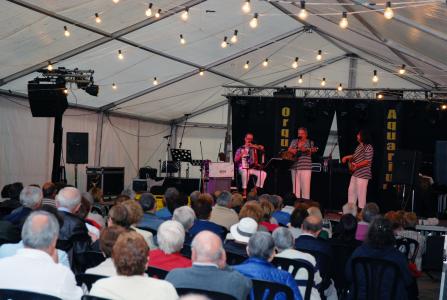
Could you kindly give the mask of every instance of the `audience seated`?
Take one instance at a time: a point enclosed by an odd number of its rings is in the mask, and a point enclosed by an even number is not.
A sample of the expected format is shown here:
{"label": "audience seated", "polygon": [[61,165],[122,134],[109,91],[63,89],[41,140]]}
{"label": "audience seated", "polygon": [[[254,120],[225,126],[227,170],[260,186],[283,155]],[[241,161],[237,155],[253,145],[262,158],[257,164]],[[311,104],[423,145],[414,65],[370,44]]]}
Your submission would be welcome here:
{"label": "audience seated", "polygon": [[212,196],[208,194],[201,194],[196,202],[192,204],[192,209],[193,209],[197,218],[194,223],[189,232],[193,239],[195,235],[204,230],[212,231],[223,239],[224,241],[225,237],[225,231],[223,227],[209,221],[212,209]]}
{"label": "audience seated", "polygon": [[55,184],[51,182],[47,182],[43,184],[42,189],[43,197],[42,201],[42,205],[50,205],[56,207],[55,197],[56,197],[57,192],[57,188]]}
{"label": "audience seated", "polygon": [[150,193],[142,193],[139,202],[143,210],[144,214],[142,218],[138,224],[137,227],[141,227],[148,228],[152,230],[157,231],[158,227],[162,224],[164,220],[160,218],[155,215],[156,207],[156,201],[154,196]]}
{"label": "audience seated", "polygon": [[96,222],[94,223],[86,219],[91,210],[91,205],[89,201],[83,197],[81,195],[81,204],[76,214],[81,220],[83,220],[88,230],[90,236],[94,238],[94,239],[98,239],[100,235],[100,229],[92,224],[95,224],[96,226]]}
{"label": "audience seated", "polygon": [[21,192],[23,188],[23,184],[20,182],[16,182],[14,183],[9,185],[9,187],[4,192],[2,196],[4,199],[0,204],[1,209],[2,207],[2,212],[6,211],[10,212],[15,209],[21,206],[20,203],[19,197]]}
{"label": "audience seated", "polygon": [[351,203],[347,202],[342,207],[342,211],[343,215],[350,214],[355,217],[357,217],[358,212],[358,208],[355,203]]}
{"label": "audience seated", "polygon": [[320,233],[319,238],[328,239],[332,236],[332,230],[331,225],[329,221],[323,218],[323,215],[319,207],[320,206],[310,206],[307,210],[310,216],[311,215],[317,216],[317,217],[322,219],[323,223],[324,224],[328,224],[329,227],[327,228],[323,226],[322,230]]}
{"label": "audience seated", "polygon": [[[425,252],[426,248],[426,238],[420,232],[416,231],[416,226],[418,223],[418,218],[414,212],[405,212],[403,216],[403,229],[396,232],[397,237],[408,238],[416,240],[419,244],[419,248],[415,259],[415,263],[419,271],[423,270],[422,269],[422,256]],[[414,249],[411,250],[414,251]]]}
{"label": "audience seated", "polygon": [[239,220],[237,213],[231,208],[231,203],[232,197],[231,193],[227,191],[220,193],[216,200],[216,205],[212,209],[211,215],[209,220],[214,223],[224,227],[228,230],[230,230],[231,226],[237,223]]}
{"label": "audience seated", "polygon": [[64,299],[74,299],[79,300],[82,295],[81,287],[77,287],[74,275],[69,268],[57,263],[58,258],[56,248],[56,242],[58,238],[59,226],[55,217],[50,213],[43,211],[35,211],[30,214],[23,225],[22,234],[22,240],[25,248],[19,249],[15,255],[7,258],[0,259],[0,288],[22,290],[50,295]]}
{"label": "audience seated", "polygon": [[[267,199],[265,199],[265,195],[262,195],[260,197],[259,203],[263,211],[263,215],[262,220],[259,224],[264,227],[270,232],[271,232],[280,226],[278,224],[274,224],[273,221],[276,222],[276,220],[272,218],[272,215],[274,211],[274,207],[272,203]],[[267,195],[266,195],[268,198],[271,196]]]}
{"label": "audience seated", "polygon": [[[240,220],[247,217],[251,218],[257,222],[259,224],[263,219],[264,212],[257,200],[250,200],[245,203],[241,209],[239,213],[239,218]],[[260,226],[257,230],[262,230],[267,231],[267,230],[264,226]]]}
{"label": "audience seated", "polygon": [[173,284],[177,288],[193,288],[202,289],[229,294],[240,300],[245,300],[252,286],[251,280],[247,279],[238,272],[226,267],[226,257],[220,237],[209,231],[202,231],[196,235],[192,243],[192,258],[193,264],[191,268],[178,268],[170,271],[165,279]]}
{"label": "audience seated", "polygon": [[357,219],[351,214],[344,214],[340,219],[339,223],[337,225],[334,230],[333,235],[331,242],[341,245],[357,247],[362,243],[354,238],[355,237],[357,226]]}
{"label": "audience seated", "polygon": [[153,238],[153,234],[149,231],[145,230],[141,230],[135,226],[139,223],[143,216],[143,211],[140,205],[134,200],[127,200],[122,203],[122,204],[128,211],[129,212],[128,217],[129,218],[128,222],[130,225],[130,229],[135,231],[141,235],[142,235],[147,244],[150,249],[155,249],[156,247]]}
{"label": "audience seated", "polygon": [[[321,299],[318,289],[322,283],[322,279],[320,273],[316,264],[316,260],[311,254],[299,251],[294,248],[294,239],[291,232],[286,228],[280,227],[275,230],[272,235],[275,245],[277,252],[276,257],[291,259],[299,259],[304,260],[310,263],[314,268],[314,280],[313,287],[311,293],[311,299],[316,300]],[[306,284],[308,277],[307,270],[301,269],[296,273],[295,279],[298,283],[298,286],[302,297],[304,298]]]}
{"label": "audience seated", "polygon": [[19,196],[21,207],[16,208],[14,211],[3,219],[10,222],[14,225],[18,227],[20,230],[28,215],[34,210],[39,209],[42,203],[42,199],[43,197],[41,189],[37,187],[33,186],[25,186],[21,191]]}
{"label": "audience seated", "polygon": [[8,221],[0,220],[0,243],[15,243],[19,241],[20,241],[20,231],[18,228]]}
{"label": "audience seated", "polygon": [[103,276],[116,276],[117,274],[115,266],[112,259],[112,250],[119,236],[123,233],[128,232],[124,227],[118,226],[110,226],[103,229],[100,236],[99,242],[99,246],[101,251],[106,259],[101,263],[95,267],[86,270],[85,273],[89,274],[93,274]]}
{"label": "audience seated", "polygon": [[364,241],[366,238],[369,224],[380,212],[379,208],[377,204],[373,202],[368,202],[362,210],[361,215],[362,221],[358,222],[356,234],[356,239],[360,241]]}
{"label": "audience seated", "polygon": [[291,212],[290,223],[288,224],[288,228],[291,232],[295,240],[296,239],[302,234],[302,229],[301,229],[304,219],[309,216],[307,209],[301,206],[298,206],[298,207],[294,209],[292,213]]}
{"label": "audience seated", "polygon": [[112,250],[112,259],[118,275],[98,280],[93,285],[89,295],[110,299],[115,299],[138,300],[144,299],[149,300],[170,299],[175,300],[179,298],[174,287],[169,282],[148,277],[145,273],[147,262],[147,256],[148,248],[147,244],[142,236],[133,231],[120,234]]}
{"label": "audience seated", "polygon": [[95,202],[92,195],[88,192],[81,192],[81,197],[88,201],[90,203],[91,209],[86,218],[86,222],[87,221],[92,225],[96,227],[100,230],[104,227],[105,227],[105,221],[104,217],[107,216],[108,212],[108,208],[102,204],[95,203]]}
{"label": "audience seated", "polygon": [[231,239],[226,238],[224,245],[225,251],[237,254],[241,256],[248,257],[246,250],[247,245],[250,237],[257,231],[258,225],[254,219],[246,217],[242,219],[236,224],[233,225],[230,230],[231,235]]}
{"label": "audience seated", "polygon": [[274,211],[272,215],[272,216],[277,222],[279,224],[283,226],[287,226],[287,225],[290,221],[290,213],[283,211],[282,210],[284,206],[282,197],[278,195],[270,195],[269,200],[272,204],[274,207]]}
{"label": "audience seated", "polygon": [[[302,298],[295,281],[291,274],[286,271],[278,269],[270,263],[273,260],[275,253],[274,249],[275,247],[273,239],[269,232],[256,232],[250,237],[247,248],[247,252],[249,257],[245,262],[239,265],[233,266],[233,268],[248,278],[276,282],[290,287],[293,292],[295,300],[301,300]],[[274,299],[286,299],[277,296]]]}
{"label": "audience seated", "polygon": [[242,209],[243,203],[243,199],[242,194],[236,192],[232,194],[231,203],[231,208],[238,214],[239,214],[241,207]]}
{"label": "audience seated", "polygon": [[149,252],[148,265],[150,266],[169,271],[175,268],[182,268],[191,267],[192,263],[190,259],[184,257],[180,254],[180,250],[183,248],[185,236],[185,231],[182,225],[176,221],[170,221],[168,220],[160,225],[157,232],[157,238],[159,249],[152,250]]}
{"label": "audience seated", "polygon": [[165,190],[163,201],[164,207],[156,212],[156,216],[164,220],[169,220],[172,218],[172,214],[175,209],[176,208],[187,204],[178,205],[176,204],[180,199],[180,195],[178,191],[175,187],[170,187]]}
{"label": "audience seated", "polygon": [[173,214],[173,218],[171,218],[175,221],[177,221],[182,225],[185,230],[185,238],[184,245],[190,247],[192,240],[191,233],[190,235],[189,231],[193,225],[196,218],[195,211],[194,213],[193,209],[188,206],[182,206],[180,207],[175,209]]}

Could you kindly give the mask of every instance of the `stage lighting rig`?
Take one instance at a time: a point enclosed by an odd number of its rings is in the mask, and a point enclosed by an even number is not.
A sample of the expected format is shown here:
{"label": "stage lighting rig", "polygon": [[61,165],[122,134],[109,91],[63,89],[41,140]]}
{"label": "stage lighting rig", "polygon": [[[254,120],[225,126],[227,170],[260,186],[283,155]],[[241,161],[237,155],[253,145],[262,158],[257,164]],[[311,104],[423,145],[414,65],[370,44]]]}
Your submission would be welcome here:
{"label": "stage lighting rig", "polygon": [[41,81],[50,81],[63,80],[67,83],[75,83],[79,89],[82,89],[89,94],[93,96],[97,96],[99,91],[99,86],[94,84],[93,73],[94,75],[94,70],[79,70],[78,68],[72,69],[67,69],[64,67],[60,67],[56,69],[48,70],[47,68],[38,70],[38,72],[42,74],[43,78],[35,78]]}

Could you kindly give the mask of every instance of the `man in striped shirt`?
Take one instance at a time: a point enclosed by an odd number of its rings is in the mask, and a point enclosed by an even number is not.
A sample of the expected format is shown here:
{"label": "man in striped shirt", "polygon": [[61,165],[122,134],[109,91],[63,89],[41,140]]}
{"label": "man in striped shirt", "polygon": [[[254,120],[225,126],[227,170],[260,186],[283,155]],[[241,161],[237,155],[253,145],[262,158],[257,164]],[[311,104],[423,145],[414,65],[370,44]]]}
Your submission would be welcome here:
{"label": "man in striped shirt", "polygon": [[356,203],[358,199],[358,207],[363,208],[366,203],[366,198],[368,182],[371,178],[371,169],[373,157],[373,148],[371,144],[371,140],[369,134],[365,130],[361,130],[357,135],[357,140],[359,144],[355,150],[354,154],[346,156],[342,158],[342,163],[346,163],[350,160],[352,174],[348,191],[348,203]]}

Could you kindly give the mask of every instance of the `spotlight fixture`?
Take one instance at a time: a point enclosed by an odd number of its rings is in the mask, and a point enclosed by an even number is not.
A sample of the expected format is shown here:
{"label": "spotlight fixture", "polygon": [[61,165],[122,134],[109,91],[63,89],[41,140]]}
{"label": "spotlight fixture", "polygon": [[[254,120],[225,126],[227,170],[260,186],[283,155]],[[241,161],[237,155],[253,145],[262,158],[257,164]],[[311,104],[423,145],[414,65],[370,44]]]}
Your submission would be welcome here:
{"label": "spotlight fixture", "polygon": [[68,30],[67,26],[64,26],[64,35],[65,37],[69,37],[70,36],[70,32]]}
{"label": "spotlight fixture", "polygon": [[265,67],[267,67],[269,62],[268,58],[267,58],[263,61],[262,65]]}
{"label": "spotlight fixture", "polygon": [[338,91],[342,91],[343,89],[342,83],[341,82],[337,88]]}
{"label": "spotlight fixture", "polygon": [[155,17],[158,18],[160,17],[162,9],[161,11],[161,9],[157,9],[159,10],[155,13]]}
{"label": "spotlight fixture", "polygon": [[305,20],[308,16],[307,9],[306,11],[305,5],[305,1],[301,1],[300,4],[300,11],[298,15],[298,16],[301,20]]}
{"label": "spotlight fixture", "polygon": [[302,84],[303,82],[303,75],[300,75],[298,81],[299,84]]}
{"label": "spotlight fixture", "polygon": [[256,28],[258,25],[258,13],[254,13],[254,15],[249,24],[251,28]]}
{"label": "spotlight fixture", "polygon": [[250,0],[245,0],[243,5],[242,6],[242,11],[247,14],[248,13],[250,13],[251,9]]}
{"label": "spotlight fixture", "polygon": [[317,53],[316,59],[317,61],[321,61],[322,59],[322,50],[318,50],[318,55]]}
{"label": "spotlight fixture", "polygon": [[347,12],[342,12],[342,17],[339,23],[340,28],[344,29],[348,27]]}
{"label": "spotlight fixture", "polygon": [[292,64],[292,68],[296,69],[297,67],[298,69],[298,62],[299,58],[297,57],[295,57],[295,59]]}
{"label": "spotlight fixture", "polygon": [[234,30],[234,33],[230,40],[232,44],[233,42],[233,44],[236,43],[238,40],[238,36],[237,38],[238,34],[238,30]]}
{"label": "spotlight fixture", "polygon": [[149,3],[148,6],[148,7],[145,12],[145,14],[147,17],[151,17],[152,15],[152,11],[153,3]]}
{"label": "spotlight fixture", "polygon": [[384,17],[389,20],[390,18],[391,20],[394,16],[394,13],[391,7],[391,2],[389,1],[386,2],[386,7],[384,11]]}
{"label": "spotlight fixture", "polygon": [[227,36],[226,35],[221,43],[221,46],[222,48],[226,48],[228,44],[227,40]]}
{"label": "spotlight fixture", "polygon": [[205,75],[204,74],[204,70],[202,69],[200,69],[199,74],[201,76]]}
{"label": "spotlight fixture", "polygon": [[63,93],[66,95],[68,95],[68,89],[64,88],[66,89],[63,89]]}
{"label": "spotlight fixture", "polygon": [[385,96],[381,93],[378,93],[376,97],[378,100],[382,100],[384,97]]}
{"label": "spotlight fixture", "polygon": [[249,62],[248,59],[244,65],[244,69],[249,69]]}
{"label": "spotlight fixture", "polygon": [[182,45],[186,44],[186,40],[184,38],[182,34],[180,34],[180,42]]}
{"label": "spotlight fixture", "polygon": [[52,71],[53,70],[53,66],[49,60],[48,63],[47,69],[48,71]]}
{"label": "spotlight fixture", "polygon": [[441,106],[441,110],[447,110],[447,104],[442,104]]}
{"label": "spotlight fixture", "polygon": [[102,21],[98,13],[95,13],[95,22],[98,24],[102,22]]}
{"label": "spotlight fixture", "polygon": [[112,83],[112,89],[116,90],[117,89],[117,85],[114,83]]}
{"label": "spotlight fixture", "polygon": [[123,60],[124,58],[123,54],[121,50],[118,50],[118,59]]}
{"label": "spotlight fixture", "polygon": [[153,81],[153,85],[155,86],[159,84],[158,83],[157,77],[154,77]]}
{"label": "spotlight fixture", "polygon": [[187,6],[183,12],[182,11],[181,18],[183,21],[187,21],[189,17],[189,9]]}
{"label": "spotlight fixture", "polygon": [[377,83],[379,80],[378,76],[377,75],[377,70],[374,70],[373,73],[373,77],[372,79],[373,83]]}
{"label": "spotlight fixture", "polygon": [[404,63],[399,70],[399,74],[402,75],[406,73],[406,66]]}

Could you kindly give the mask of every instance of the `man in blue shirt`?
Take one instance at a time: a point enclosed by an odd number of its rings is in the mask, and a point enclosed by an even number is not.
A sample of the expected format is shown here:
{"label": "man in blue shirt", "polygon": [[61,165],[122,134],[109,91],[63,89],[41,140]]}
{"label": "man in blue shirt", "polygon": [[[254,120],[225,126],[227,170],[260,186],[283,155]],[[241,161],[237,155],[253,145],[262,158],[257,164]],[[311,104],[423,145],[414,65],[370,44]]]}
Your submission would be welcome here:
{"label": "man in blue shirt", "polygon": [[150,229],[156,231],[160,225],[160,224],[164,222],[164,220],[155,215],[155,197],[150,193],[143,193],[140,198],[139,202],[144,212],[143,218],[140,221],[137,225],[137,227],[142,227]]}

